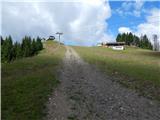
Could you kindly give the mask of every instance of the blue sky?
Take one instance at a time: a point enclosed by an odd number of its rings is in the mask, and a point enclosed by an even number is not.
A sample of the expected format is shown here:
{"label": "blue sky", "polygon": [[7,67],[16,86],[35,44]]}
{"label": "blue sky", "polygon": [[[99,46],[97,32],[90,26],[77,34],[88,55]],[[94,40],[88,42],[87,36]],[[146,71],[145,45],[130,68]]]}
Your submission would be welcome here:
{"label": "blue sky", "polygon": [[[140,12],[140,16],[136,16],[133,14],[129,15],[131,14],[126,15],[122,14],[122,15],[117,12],[116,10],[120,8],[121,8],[123,3],[127,1],[111,1],[109,2],[112,12],[112,16],[110,17],[111,18],[105,21],[109,24],[108,25],[109,32],[115,36],[118,34],[118,28],[122,26],[129,27],[133,29],[135,29],[135,27],[144,22],[146,22],[145,16],[146,17],[148,15],[148,11],[155,8],[160,8],[160,2],[158,1],[144,1],[143,6],[141,8]],[[126,11],[128,12],[133,12],[133,6],[128,10]],[[156,18],[154,19],[158,19],[160,20],[160,12],[159,14],[159,18],[158,17]],[[133,1],[132,3],[134,4],[135,2]],[[157,15],[158,16],[158,12]]]}
{"label": "blue sky", "polygon": [[57,38],[56,32],[63,32],[62,41],[67,44],[72,45],[81,45],[88,46],[95,45],[100,42],[111,42],[115,41],[116,35],[119,33],[127,32],[131,32],[139,36],[146,33],[152,42],[152,35],[156,34],[160,35],[160,2],[156,1],[145,1],[139,0],[133,1],[117,1],[109,0],[111,1],[103,0],[33,0],[15,0],[1,0],[4,2],[0,2],[1,9],[0,10],[0,26],[1,24],[0,34],[3,36],[11,35],[15,41],[21,41],[22,37],[28,35],[34,37],[38,36],[42,37],[47,38],[51,35],[53,35]]}

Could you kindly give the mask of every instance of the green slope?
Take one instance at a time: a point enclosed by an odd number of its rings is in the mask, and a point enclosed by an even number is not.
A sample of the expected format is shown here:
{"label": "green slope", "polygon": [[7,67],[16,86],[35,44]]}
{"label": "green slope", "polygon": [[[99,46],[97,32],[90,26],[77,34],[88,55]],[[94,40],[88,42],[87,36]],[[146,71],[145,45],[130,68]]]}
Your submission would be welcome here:
{"label": "green slope", "polygon": [[140,94],[144,95],[152,99],[152,98],[156,99],[160,101],[160,95],[159,97],[160,91],[160,52],[155,52],[148,50],[141,49],[128,47],[126,50],[122,51],[115,51],[111,49],[102,47],[74,47],[77,52],[88,62],[92,64],[96,65],[112,77],[115,77],[116,80],[121,83],[127,87],[137,90]]}
{"label": "green slope", "polygon": [[58,43],[50,41],[44,44],[45,48],[45,49],[40,52],[37,56],[26,58],[14,61],[13,63],[7,64],[2,64],[2,74],[1,89],[2,87],[1,93],[2,99],[1,103],[2,107],[2,119],[5,120],[41,120],[44,115],[44,110],[46,101],[47,103],[48,97],[49,95],[59,82],[57,79],[56,74],[56,70],[62,59],[64,55],[65,49],[63,46],[59,47],[56,51],[54,50],[58,45]]}

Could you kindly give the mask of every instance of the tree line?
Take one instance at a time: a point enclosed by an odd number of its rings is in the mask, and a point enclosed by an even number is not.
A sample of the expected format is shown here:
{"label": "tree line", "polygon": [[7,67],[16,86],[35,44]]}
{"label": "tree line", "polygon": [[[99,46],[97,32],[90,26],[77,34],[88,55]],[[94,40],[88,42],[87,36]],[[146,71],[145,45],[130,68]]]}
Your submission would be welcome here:
{"label": "tree line", "polygon": [[1,37],[1,61],[4,62],[10,62],[16,59],[22,58],[25,57],[33,56],[37,54],[38,54],[39,51],[43,49],[43,45],[41,41],[41,38],[40,37],[34,38],[33,39],[29,36],[24,36],[26,37],[22,38],[22,42],[21,43],[19,42],[13,42],[12,38],[11,36],[7,36],[4,40],[2,36]]}
{"label": "tree line", "polygon": [[151,49],[152,51],[153,47],[147,36],[148,35],[144,35],[140,37],[139,37],[135,35],[134,36],[131,32],[129,33],[124,33],[120,34],[120,32],[117,36],[116,41],[119,42],[125,42],[125,44],[131,46],[129,45],[134,45],[141,48],[147,49]]}

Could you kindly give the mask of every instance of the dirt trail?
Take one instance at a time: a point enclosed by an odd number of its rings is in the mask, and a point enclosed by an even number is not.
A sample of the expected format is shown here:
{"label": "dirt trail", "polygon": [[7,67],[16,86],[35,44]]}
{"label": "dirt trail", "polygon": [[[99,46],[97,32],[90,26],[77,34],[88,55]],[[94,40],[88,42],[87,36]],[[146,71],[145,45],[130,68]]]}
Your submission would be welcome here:
{"label": "dirt trail", "polygon": [[160,106],[159,104],[140,96],[134,92],[123,87],[117,83],[112,82],[112,78],[101,72],[96,68],[83,61],[74,50],[70,47],[66,47],[67,50],[60,73],[60,79],[61,83],[59,87],[55,91],[51,97],[47,105],[48,113],[46,120],[160,120]]}

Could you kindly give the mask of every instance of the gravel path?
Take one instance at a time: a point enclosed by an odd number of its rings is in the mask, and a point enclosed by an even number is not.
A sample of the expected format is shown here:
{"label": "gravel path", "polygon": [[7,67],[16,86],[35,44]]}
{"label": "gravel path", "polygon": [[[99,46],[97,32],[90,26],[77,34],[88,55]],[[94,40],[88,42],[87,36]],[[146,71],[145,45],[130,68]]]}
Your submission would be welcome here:
{"label": "gravel path", "polygon": [[53,94],[50,98],[47,104],[47,108],[48,114],[46,119],[49,120],[160,120],[160,105],[150,100],[140,96],[134,92],[128,89],[123,87],[117,83],[113,81],[111,77],[107,76],[101,72],[96,68],[83,61],[74,50],[73,48],[67,46],[66,49],[67,49],[65,57],[63,63],[63,65],[60,71],[60,79],[61,83],[59,87],[55,90]]}

